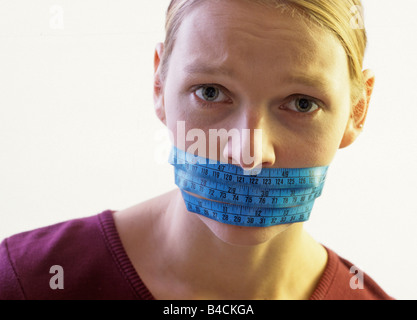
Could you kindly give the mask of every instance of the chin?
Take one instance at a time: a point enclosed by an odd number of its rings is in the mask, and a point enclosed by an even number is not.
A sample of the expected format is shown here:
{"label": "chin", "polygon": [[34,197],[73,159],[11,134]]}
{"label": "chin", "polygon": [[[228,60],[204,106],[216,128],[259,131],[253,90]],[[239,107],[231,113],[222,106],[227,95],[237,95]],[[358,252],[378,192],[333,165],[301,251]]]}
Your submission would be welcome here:
{"label": "chin", "polygon": [[268,242],[289,228],[293,224],[288,224],[265,227],[248,227],[231,225],[219,222],[199,215],[201,220],[202,220],[213,234],[220,240],[225,243],[235,246],[257,246]]}

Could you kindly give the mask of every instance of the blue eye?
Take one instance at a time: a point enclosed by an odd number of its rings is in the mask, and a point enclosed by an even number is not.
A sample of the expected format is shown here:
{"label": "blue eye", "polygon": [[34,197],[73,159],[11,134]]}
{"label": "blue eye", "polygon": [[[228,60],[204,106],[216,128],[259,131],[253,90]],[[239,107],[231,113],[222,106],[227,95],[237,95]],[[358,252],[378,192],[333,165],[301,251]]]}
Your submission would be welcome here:
{"label": "blue eye", "polygon": [[223,102],[227,97],[220,89],[215,86],[211,85],[206,85],[198,88],[195,92],[196,95],[202,100],[206,102]]}
{"label": "blue eye", "polygon": [[298,98],[292,100],[288,108],[291,110],[302,113],[310,113],[320,108],[318,104],[313,100],[305,97],[296,97]]}

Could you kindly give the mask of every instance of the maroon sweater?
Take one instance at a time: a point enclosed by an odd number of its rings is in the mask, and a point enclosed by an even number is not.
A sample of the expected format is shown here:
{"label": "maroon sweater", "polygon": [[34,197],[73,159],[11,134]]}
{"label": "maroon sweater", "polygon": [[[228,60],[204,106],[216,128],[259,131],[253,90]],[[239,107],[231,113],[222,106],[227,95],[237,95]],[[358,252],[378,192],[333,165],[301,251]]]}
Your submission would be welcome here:
{"label": "maroon sweater", "polygon": [[[125,251],[114,223],[113,216],[113,211],[108,210],[96,215],[85,218],[71,220],[26,232],[17,234],[5,239],[0,245],[0,299],[28,299],[32,300],[47,299],[74,299],[78,300],[91,299],[102,299],[145,300],[154,299],[152,295],[141,280]],[[319,283],[310,300],[331,300],[335,299],[362,300],[384,300],[391,299],[368,275],[363,274],[363,282],[355,281],[355,274],[351,272],[352,264],[327,248],[328,254],[328,263]],[[351,289],[352,283],[357,285],[363,283],[363,288]],[[60,270],[52,268],[59,265]],[[56,287],[60,283],[64,288]]]}

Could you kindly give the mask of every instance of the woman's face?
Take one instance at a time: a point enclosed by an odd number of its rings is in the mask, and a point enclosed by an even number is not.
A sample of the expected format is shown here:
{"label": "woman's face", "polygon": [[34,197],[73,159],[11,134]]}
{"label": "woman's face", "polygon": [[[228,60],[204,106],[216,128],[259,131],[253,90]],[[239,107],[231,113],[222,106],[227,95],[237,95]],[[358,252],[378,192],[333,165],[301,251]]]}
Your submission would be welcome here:
{"label": "woman's face", "polygon": [[[240,135],[240,143],[232,143],[232,139],[224,140],[217,145],[218,160],[227,160],[246,168],[261,166],[265,168],[297,168],[329,165],[342,141],[351,121],[350,86],[348,63],[345,51],[337,38],[321,29],[309,27],[299,20],[256,4],[239,1],[205,1],[188,12],[181,24],[170,60],[167,74],[160,93],[156,95],[155,105],[159,110],[158,114],[173,135],[174,141],[186,139],[177,130],[177,121],[185,122],[185,132],[195,128],[201,129],[205,133],[207,150],[215,148],[209,145],[209,129],[236,130],[241,133],[246,129],[261,129],[262,135]],[[242,160],[249,149],[254,161],[249,164]],[[197,141],[185,142],[186,149]]]}

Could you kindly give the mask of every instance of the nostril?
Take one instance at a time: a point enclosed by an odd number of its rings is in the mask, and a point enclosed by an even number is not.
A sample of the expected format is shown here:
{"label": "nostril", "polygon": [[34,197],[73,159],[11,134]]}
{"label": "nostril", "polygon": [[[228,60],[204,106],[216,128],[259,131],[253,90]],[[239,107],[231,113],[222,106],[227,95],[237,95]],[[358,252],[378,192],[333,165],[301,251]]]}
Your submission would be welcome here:
{"label": "nostril", "polygon": [[275,161],[270,160],[261,162],[259,161],[255,161],[257,160],[252,157],[249,161],[243,161],[246,160],[241,157],[240,156],[240,160],[236,160],[236,158],[231,156],[227,157],[227,163],[230,164],[236,165],[240,167],[245,170],[251,170],[259,168],[262,168],[273,167]]}
{"label": "nostril", "polygon": [[275,164],[276,156],[275,149],[272,145],[264,143],[257,143],[249,148],[249,144],[241,145],[230,144],[226,144],[223,148],[222,153],[223,158],[227,159],[227,163],[239,166],[245,170],[251,170],[257,168],[267,167],[271,167]]}

